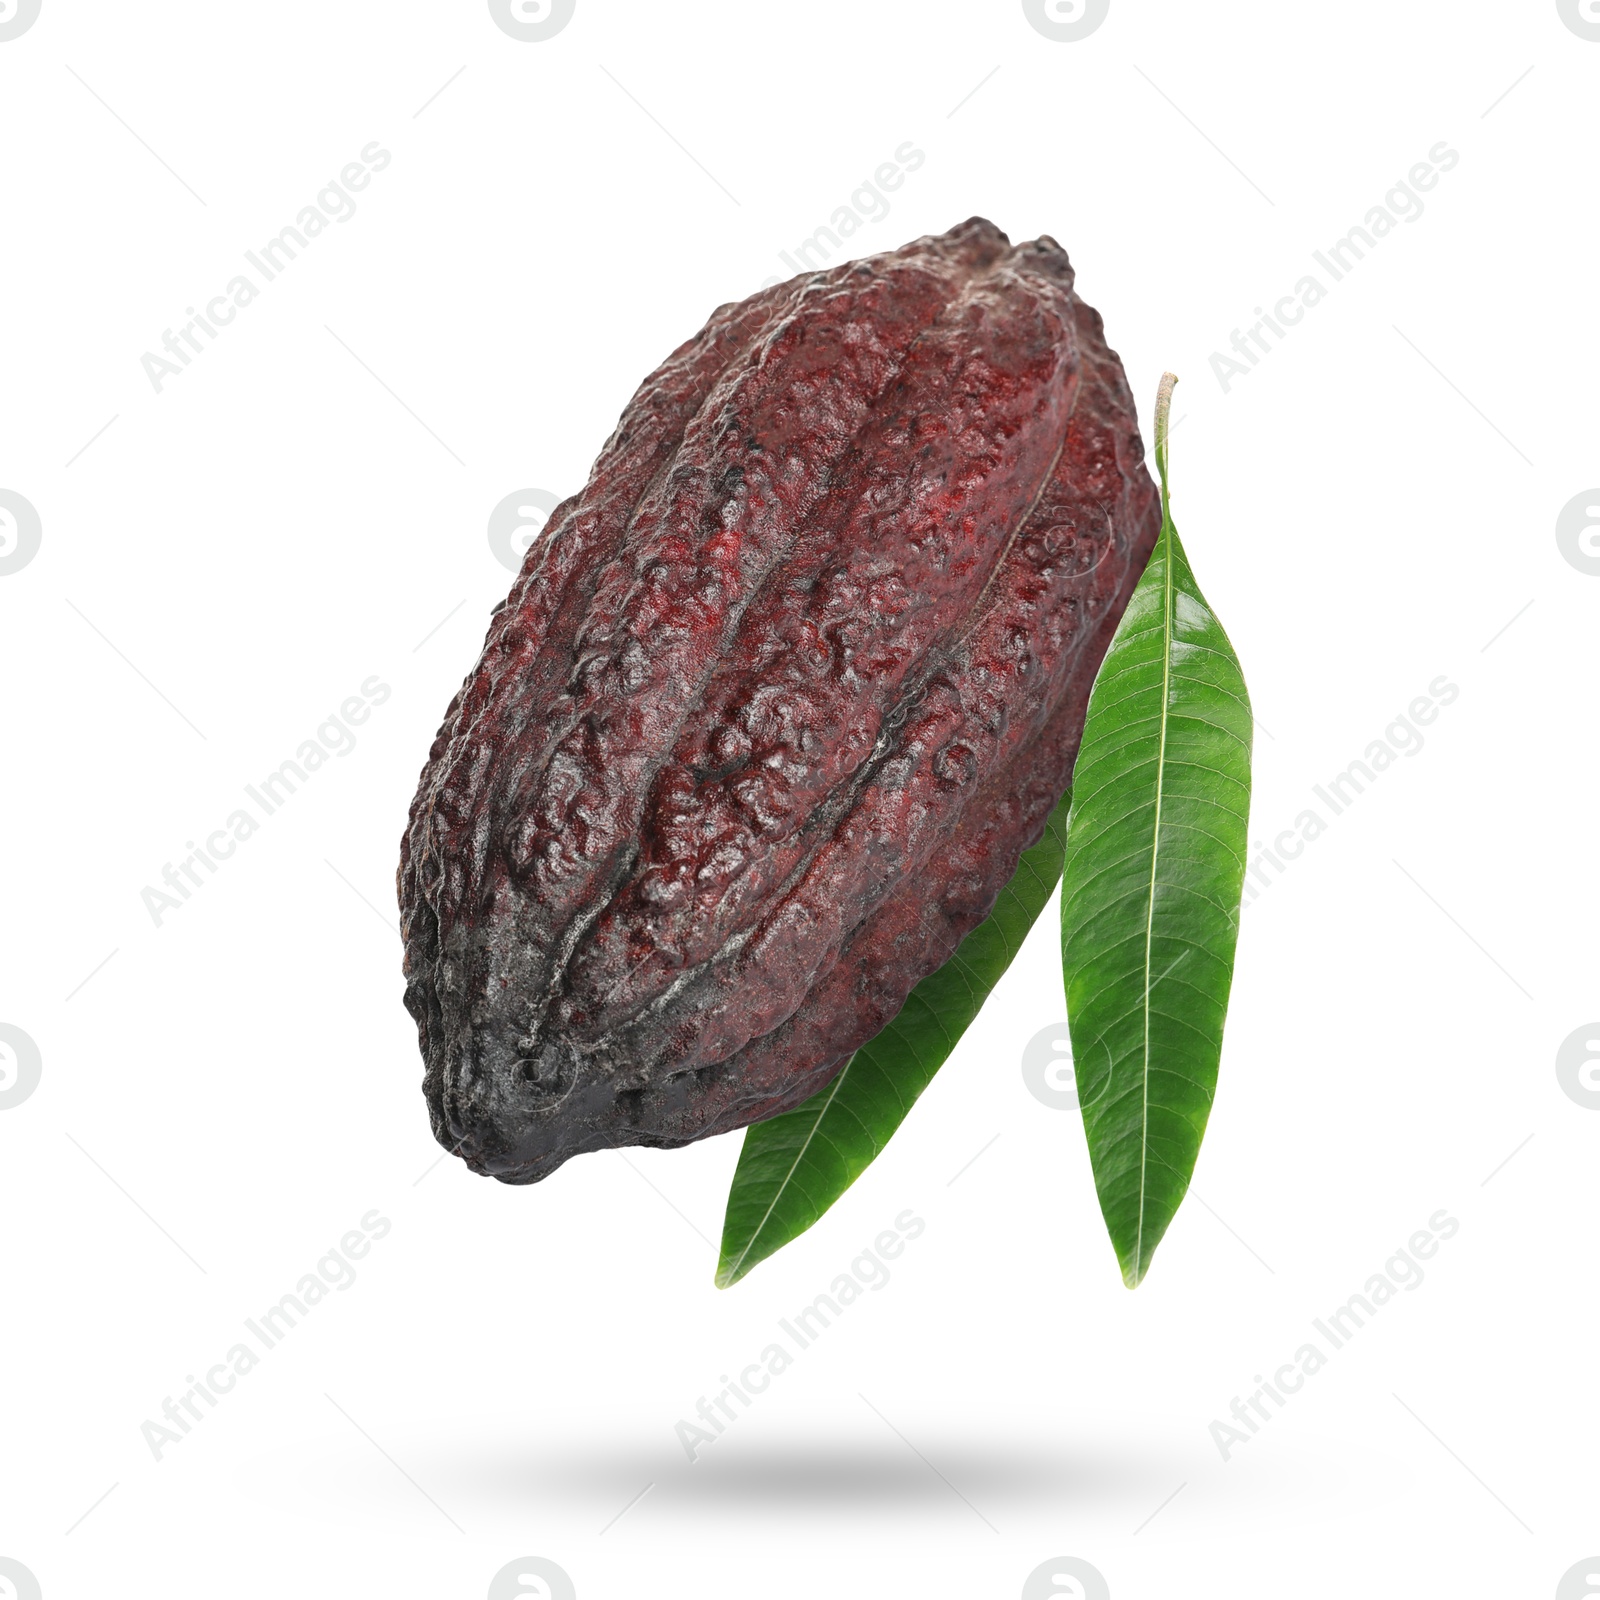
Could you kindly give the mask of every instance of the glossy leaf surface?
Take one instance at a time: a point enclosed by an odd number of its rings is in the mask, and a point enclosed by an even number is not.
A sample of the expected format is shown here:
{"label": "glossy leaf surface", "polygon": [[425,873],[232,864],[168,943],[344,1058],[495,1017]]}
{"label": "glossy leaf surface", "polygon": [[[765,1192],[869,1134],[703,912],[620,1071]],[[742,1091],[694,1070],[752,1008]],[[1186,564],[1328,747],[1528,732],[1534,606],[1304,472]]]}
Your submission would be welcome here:
{"label": "glossy leaf surface", "polygon": [[1093,685],[1076,771],[1063,877],[1062,918],[1063,971],[1075,1072],[1100,1204],[1128,1286],[1137,1286],[1188,1188],[1215,1092],[1233,966],[1246,853],[1253,721],[1243,676],[1229,639],[1198,586],[1171,518],[1167,468],[1167,426],[1173,377],[1166,376],[1157,407],[1156,454],[1162,493],[1163,531]]}
{"label": "glossy leaf surface", "polygon": [[856,1052],[833,1081],[797,1108],[748,1127],[729,1195],[716,1282],[726,1288],[817,1221],[882,1150],[953,1049],[1016,954],[1059,879],[1070,796],[1061,799],[1038,843],[1022,853],[1017,870],[988,917],[965,937],[952,957],[915,987],[898,1015],[880,1034]]}

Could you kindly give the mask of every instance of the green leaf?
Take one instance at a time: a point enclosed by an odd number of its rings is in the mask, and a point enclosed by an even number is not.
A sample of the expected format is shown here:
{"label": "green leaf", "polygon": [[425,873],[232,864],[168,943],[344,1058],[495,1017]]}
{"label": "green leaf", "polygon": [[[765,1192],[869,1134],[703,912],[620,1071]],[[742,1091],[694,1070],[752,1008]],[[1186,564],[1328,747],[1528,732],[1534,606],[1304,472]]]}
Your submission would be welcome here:
{"label": "green leaf", "polygon": [[876,1158],[949,1055],[1016,954],[1060,877],[1070,793],[1056,807],[1038,844],[1022,853],[1017,869],[989,916],[963,939],[952,958],[916,986],[891,1024],[854,1054],[830,1084],[795,1109],[748,1127],[728,1199],[716,1284],[730,1287],[759,1263],[812,1226]]}
{"label": "green leaf", "polygon": [[1061,906],[1063,969],[1075,1072],[1100,1204],[1128,1286],[1139,1284],[1188,1187],[1213,1100],[1233,965],[1246,852],[1253,720],[1243,677],[1231,644],[1196,583],[1171,519],[1167,474],[1168,419],[1174,376],[1166,374],[1157,404],[1156,455],[1161,482],[1162,528],[1152,558],[1133,595],[1093,686],[1074,781]]}

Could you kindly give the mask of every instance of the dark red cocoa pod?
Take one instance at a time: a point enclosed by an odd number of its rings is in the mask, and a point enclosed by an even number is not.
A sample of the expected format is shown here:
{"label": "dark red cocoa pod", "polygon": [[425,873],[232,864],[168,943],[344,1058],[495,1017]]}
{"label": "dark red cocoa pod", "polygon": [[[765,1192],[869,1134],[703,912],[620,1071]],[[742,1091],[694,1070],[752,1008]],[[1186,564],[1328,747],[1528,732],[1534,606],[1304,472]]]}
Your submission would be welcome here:
{"label": "dark red cocoa pod", "polygon": [[720,311],[640,387],[579,496],[559,507],[534,545],[429,753],[402,846],[400,877],[408,1006],[418,1025],[435,1136],[476,1170],[516,1183],[537,1181],[574,1153],[620,1145],[675,1146],[776,1114],[819,1090],[987,914],[1069,783],[1091,683],[1160,526],[1125,377],[1054,240],[1016,246],[976,218],[940,237],[792,281]]}

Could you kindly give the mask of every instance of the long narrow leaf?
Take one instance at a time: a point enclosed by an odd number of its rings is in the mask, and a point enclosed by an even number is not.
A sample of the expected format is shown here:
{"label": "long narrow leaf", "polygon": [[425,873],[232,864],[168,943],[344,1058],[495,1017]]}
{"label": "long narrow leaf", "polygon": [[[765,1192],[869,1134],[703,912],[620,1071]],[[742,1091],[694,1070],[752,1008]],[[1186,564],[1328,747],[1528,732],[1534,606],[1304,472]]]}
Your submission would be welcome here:
{"label": "long narrow leaf", "polygon": [[989,917],[964,938],[952,958],[914,988],[899,1014],[880,1034],[855,1053],[833,1082],[794,1110],[748,1127],[729,1195],[716,1282],[726,1288],[815,1223],[881,1151],[950,1053],[1016,954],[1060,877],[1069,801],[1065,796],[1053,813],[1040,842],[1022,854],[1017,869]]}
{"label": "long narrow leaf", "polygon": [[1075,1071],[1099,1200],[1127,1285],[1137,1286],[1187,1189],[1213,1101],[1233,965],[1246,852],[1253,720],[1242,674],[1232,646],[1195,581],[1171,518],[1167,469],[1168,418],[1174,377],[1167,374],[1157,403],[1156,446],[1163,516],[1160,538],[1093,685],[1076,772],[1063,879],[1062,924],[1063,969]]}

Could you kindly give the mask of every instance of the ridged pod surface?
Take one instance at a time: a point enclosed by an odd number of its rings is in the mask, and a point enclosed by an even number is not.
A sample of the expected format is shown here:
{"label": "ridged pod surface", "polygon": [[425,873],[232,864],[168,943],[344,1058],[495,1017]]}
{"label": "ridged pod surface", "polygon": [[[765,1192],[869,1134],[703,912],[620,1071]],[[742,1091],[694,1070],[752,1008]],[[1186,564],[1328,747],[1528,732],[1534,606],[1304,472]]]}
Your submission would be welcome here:
{"label": "ridged pod surface", "polygon": [[1015,247],[988,221],[974,220],[896,251],[797,278],[722,309],[640,386],[579,495],[559,505],[533,546],[433,744],[411,810],[399,870],[408,1008],[418,1024],[434,1135],[476,1170],[515,1184],[538,1181],[575,1153],[621,1145],[676,1146],[787,1110],[822,1087],[987,914],[1069,783],[1093,677],[1159,531],[1159,510],[1122,369],[1059,246],[1048,237]]}

